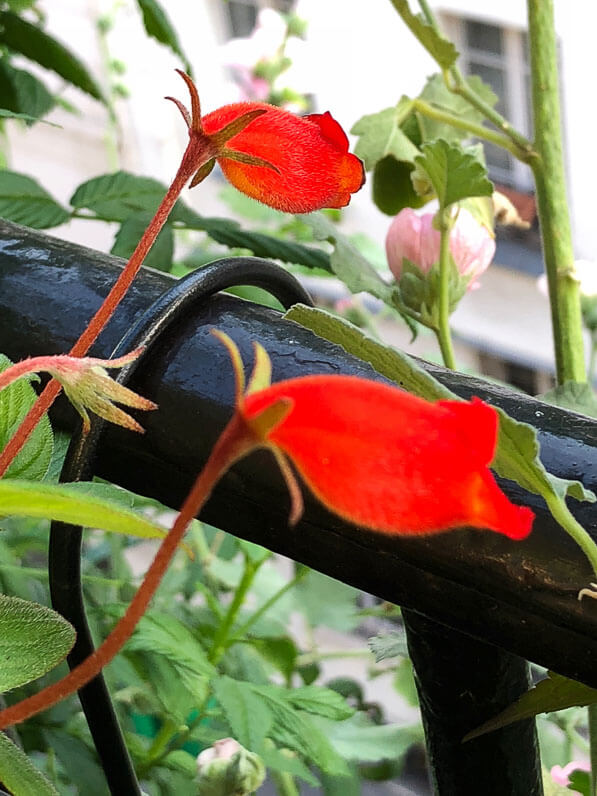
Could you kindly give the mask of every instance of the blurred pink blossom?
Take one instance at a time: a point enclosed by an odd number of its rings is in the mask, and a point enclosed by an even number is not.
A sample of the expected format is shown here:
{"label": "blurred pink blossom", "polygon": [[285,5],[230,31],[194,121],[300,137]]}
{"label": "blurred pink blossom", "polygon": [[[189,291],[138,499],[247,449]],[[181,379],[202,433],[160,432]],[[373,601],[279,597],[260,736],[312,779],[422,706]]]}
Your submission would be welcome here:
{"label": "blurred pink blossom", "polygon": [[[386,237],[386,250],[389,267],[396,279],[400,279],[402,272],[403,258],[407,258],[426,274],[439,262],[440,244],[440,232],[433,227],[434,213],[419,214],[410,208],[404,208],[393,220]],[[468,210],[460,208],[450,236],[450,249],[460,275],[470,279],[467,289],[478,287],[475,283],[478,278],[487,268],[491,262],[495,253],[495,240],[485,226],[478,222]]]}
{"label": "blurred pink blossom", "polygon": [[[550,771],[551,776],[554,782],[559,785],[566,786],[569,784],[569,777],[575,770],[590,771],[590,766],[588,762],[584,761],[572,761],[563,767],[558,765],[553,766]],[[571,795],[581,796],[578,791],[570,791]]]}

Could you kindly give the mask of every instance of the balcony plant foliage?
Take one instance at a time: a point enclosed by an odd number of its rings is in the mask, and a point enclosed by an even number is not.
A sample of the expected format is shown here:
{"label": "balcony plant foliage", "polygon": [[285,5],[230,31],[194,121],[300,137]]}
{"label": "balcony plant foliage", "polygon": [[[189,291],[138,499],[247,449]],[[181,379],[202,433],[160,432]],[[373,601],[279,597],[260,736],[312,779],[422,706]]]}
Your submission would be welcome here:
{"label": "balcony plant foliage", "polygon": [[[109,676],[125,720],[138,775],[152,792],[197,793],[195,756],[203,747],[202,792],[249,792],[259,786],[267,767],[281,794],[293,794],[300,779],[333,793],[340,783],[358,781],[358,766],[396,757],[396,750],[421,740],[421,728],[388,725],[343,683],[320,684],[318,654],[300,651],[284,625],[298,605],[310,624],[350,625],[355,592],[298,566],[289,582],[281,582],[268,551],[201,526],[194,519],[219,477],[239,458],[263,446],[275,457],[291,493],[291,523],[300,517],[304,484],[332,511],[376,533],[444,533],[463,525],[504,533],[515,541],[531,532],[532,511],[509,503],[488,468],[543,497],[554,517],[582,548],[597,575],[597,548],[567,507],[566,499],[596,500],[579,482],[552,477],[542,466],[535,429],[477,400],[462,402],[408,358],[326,311],[296,306],[286,316],[363,358],[402,389],[346,377],[307,377],[271,385],[268,354],[256,343],[253,376],[245,388],[242,363],[233,342],[223,336],[237,380],[236,411],[174,521],[155,522],[146,501],[108,484],[56,484],[65,441],[53,432],[45,414],[62,388],[81,414],[86,431],[90,412],[139,432],[142,428],[114,403],[160,412],[153,402],[113,383],[104,367],[119,367],[140,352],[107,364],[85,356],[146,262],[173,271],[174,238],[179,230],[201,231],[218,244],[336,275],[352,293],[369,292],[415,332],[424,325],[435,334],[446,367],[456,367],[448,317],[482,269],[460,268],[457,236],[465,218],[490,240],[494,230],[493,186],[486,172],[482,144],[469,144],[470,137],[501,146],[531,167],[535,180],[553,314],[559,403],[585,385],[578,286],[568,269],[572,253],[562,171],[551,3],[528,0],[532,74],[535,88],[535,140],[529,142],[495,111],[496,96],[480,79],[461,76],[455,46],[444,37],[425,1],[415,15],[406,0],[391,0],[402,20],[439,66],[417,98],[400,97],[396,106],[359,119],[351,131],[359,138],[354,155],[344,132],[329,113],[300,116],[260,101],[237,102],[202,116],[199,96],[174,28],[156,0],[137,0],[146,32],[181,57],[191,108],[172,97],[188,129],[189,141],[171,185],[118,170],[81,183],[65,208],[33,178],[5,168],[0,174],[0,216],[38,229],[53,228],[74,217],[119,223],[112,251],[129,258],[126,267],[70,352],[12,364],[4,357],[0,379],[0,512],[6,517],[6,540],[0,539],[0,638],[0,688],[10,705],[0,710],[0,726],[21,733],[23,741],[0,733],[0,782],[16,794],[57,792],[71,784],[102,793],[102,775],[86,743],[78,712],[60,702],[114,660]],[[36,0],[0,2],[0,39],[8,54],[0,63],[1,119],[36,124],[58,101],[34,74],[13,65],[18,54],[56,73],[114,111],[115,88],[104,93],[82,63],[31,19]],[[70,625],[36,600],[42,569],[17,565],[42,548],[46,528],[38,519],[81,523],[109,533],[90,546],[85,577],[99,635],[106,638],[95,654],[67,675],[52,670],[67,655],[75,639]],[[381,274],[321,210],[343,208],[363,185],[364,170],[372,172],[373,198],[381,211],[395,215],[434,202],[428,233],[436,245],[424,267],[416,245],[401,240],[392,280]],[[185,186],[195,187],[207,178],[216,162],[234,187],[274,210],[302,215],[281,225],[276,234],[246,230],[236,221],[200,216],[179,198]],[[546,710],[593,703],[587,688],[555,676],[482,730]],[[126,536],[163,540],[138,590],[131,589]],[[38,398],[30,382],[43,370],[54,377]],[[47,753],[39,768],[26,756],[28,749]],[[588,584],[578,583],[580,595],[595,596]],[[169,568],[187,530],[186,548]],[[112,21],[103,17],[98,28],[104,36]],[[43,676],[43,687],[28,685]]]}

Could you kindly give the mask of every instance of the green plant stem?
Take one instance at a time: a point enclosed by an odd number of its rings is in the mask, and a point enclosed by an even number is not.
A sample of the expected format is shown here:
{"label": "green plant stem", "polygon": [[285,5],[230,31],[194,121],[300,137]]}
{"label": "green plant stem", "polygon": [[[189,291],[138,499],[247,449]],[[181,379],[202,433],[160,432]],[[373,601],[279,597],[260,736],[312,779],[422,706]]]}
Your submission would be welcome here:
{"label": "green plant stem", "polygon": [[531,163],[536,186],[537,207],[541,228],[544,257],[549,289],[555,353],[557,382],[561,384],[567,381],[586,382],[586,376],[579,285],[574,272],[574,260],[563,161],[557,57],[553,4],[552,0],[527,0],[533,112],[535,134],[535,146],[538,156]]}
{"label": "green plant stem", "polygon": [[276,786],[279,796],[300,796],[300,793],[292,776],[292,775],[287,772],[283,772],[271,771],[270,774]]}
{"label": "green plant stem", "polygon": [[440,348],[444,364],[448,368],[454,370],[456,366],[452,343],[449,323],[450,309],[450,293],[449,289],[451,261],[450,246],[450,234],[452,223],[448,210],[441,208],[438,214],[440,229],[439,291],[438,304],[438,325],[435,331]]}
{"label": "green plant stem", "polygon": [[556,495],[550,493],[543,496],[551,513],[554,518],[575,541],[583,551],[590,562],[593,569],[594,574],[597,575],[597,545],[589,534],[577,521],[569,510],[564,501],[558,498]]}
{"label": "green plant stem", "polygon": [[449,125],[455,128],[469,133],[474,136],[507,150],[517,158],[522,159],[520,147],[507,137],[484,126],[470,121],[464,118],[438,108],[423,100],[418,98],[413,101],[413,109],[427,117]]}
{"label": "green plant stem", "polygon": [[277,591],[260,606],[247,620],[247,621],[236,630],[234,635],[228,642],[227,646],[235,642],[244,636],[251,627],[287,592],[299,583],[310,571],[308,568],[302,568],[297,575]]}
{"label": "green plant stem", "polygon": [[143,770],[140,774],[148,770],[158,759],[162,759],[169,751],[169,745],[174,733],[179,729],[179,725],[171,719],[166,719],[162,725],[154,739],[150,748],[147,753],[147,757],[142,766]]}
{"label": "green plant stem", "polygon": [[240,582],[236,590],[232,601],[214,637],[211,651],[209,655],[209,660],[213,665],[217,664],[225,651],[227,647],[227,643],[230,632],[245,598],[260,567],[264,560],[258,562],[254,562],[247,558],[245,560],[245,568]]}
{"label": "green plant stem", "polygon": [[591,766],[590,789],[591,796],[597,796],[597,704],[588,705],[588,725],[590,744],[590,762]]}
{"label": "green plant stem", "polygon": [[589,385],[593,383],[595,376],[595,367],[597,363],[597,332],[591,332],[590,354],[589,367],[588,365],[587,378]]}

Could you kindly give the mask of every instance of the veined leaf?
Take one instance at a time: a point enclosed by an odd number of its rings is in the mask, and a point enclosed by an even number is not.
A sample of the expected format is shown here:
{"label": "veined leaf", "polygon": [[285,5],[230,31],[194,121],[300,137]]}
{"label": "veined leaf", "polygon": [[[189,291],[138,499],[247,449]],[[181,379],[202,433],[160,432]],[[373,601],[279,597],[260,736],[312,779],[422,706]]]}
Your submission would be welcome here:
{"label": "veined leaf", "polygon": [[441,207],[446,207],[460,200],[473,196],[490,196],[493,192],[493,185],[487,176],[487,172],[476,153],[464,150],[460,145],[451,144],[443,139],[439,139],[421,146],[422,154],[415,158],[416,165],[426,173],[437,195]]}
{"label": "veined leaf", "polygon": [[8,11],[2,11],[0,15],[0,42],[11,50],[24,56],[46,68],[57,73],[60,77],[84,91],[96,99],[104,101],[100,87],[84,65],[69,49],[35,25],[28,22],[21,17]]}
{"label": "veined leaf", "polygon": [[[53,453],[53,433],[47,416],[45,414],[19,453],[12,462],[4,477],[4,481],[15,478],[22,478],[32,481],[41,480],[47,473]],[[0,391],[0,449],[4,449],[37,398],[36,394],[27,378],[22,378]],[[0,353],[0,372],[5,370],[12,364],[8,358]]]}
{"label": "veined leaf", "polygon": [[405,753],[412,744],[423,741],[423,727],[419,724],[412,726],[382,725],[373,724],[363,713],[359,712],[346,721],[336,723],[321,719],[316,720],[320,730],[329,738],[330,742],[339,754],[346,760],[357,762],[377,762],[383,760],[395,760]]}
{"label": "veined leaf", "polygon": [[371,170],[377,162],[390,155],[398,161],[406,161],[412,163],[416,155],[420,154],[418,149],[403,132],[400,126],[410,111],[413,102],[407,97],[402,97],[397,106],[385,109],[377,113],[364,116],[356,122],[351,130],[352,134],[360,136],[355,149],[355,154],[364,160],[366,170]]}
{"label": "veined leaf", "polygon": [[161,526],[130,510],[123,508],[114,502],[83,493],[81,484],[38,484],[27,481],[8,480],[4,479],[0,483],[0,516],[15,516],[44,518],[101,529],[142,538],[163,538],[167,532]]}
{"label": "veined leaf", "polygon": [[9,110],[16,112],[26,117],[30,116],[34,120],[44,115],[55,106],[55,98],[48,90],[42,81],[28,71],[14,68],[7,60],[0,60],[0,105]]}
{"label": "veined leaf", "polygon": [[26,175],[4,169],[0,174],[0,217],[21,224],[37,229],[44,229],[58,226],[70,220],[70,214],[34,179]]}
{"label": "veined leaf", "polygon": [[[369,363],[379,373],[415,395],[434,401],[443,399],[460,400],[457,396],[424,371],[407,355],[372,339],[359,329],[346,321],[336,318],[321,310],[296,305],[287,312],[284,317],[299,323],[324,338],[341,346],[349,353]],[[563,502],[566,496],[591,502],[595,501],[595,495],[578,481],[562,479],[548,473],[541,462],[536,430],[531,426],[515,420],[497,407],[500,423],[497,450],[491,466],[500,475],[516,482],[529,491],[542,496],[551,495]]]}
{"label": "veined leaf", "polygon": [[[460,95],[453,92],[448,89],[441,74],[434,74],[428,80],[420,95],[421,99],[440,110],[448,112],[457,117],[466,121],[481,124],[484,120],[485,116]],[[430,141],[441,138],[451,142],[457,142],[469,137],[469,133],[446,123],[435,120],[420,113],[416,113],[417,119],[424,141]],[[498,98],[489,85],[485,83],[477,75],[466,77],[466,83],[485,103],[492,107],[496,104]]]}
{"label": "veined leaf", "polygon": [[39,770],[35,767],[26,754],[16,746],[4,733],[0,733],[0,780],[11,792],[20,796],[59,796],[58,792]]}
{"label": "veined leaf", "polygon": [[492,731],[506,726],[514,722],[533,717],[542,713],[557,711],[576,706],[585,706],[597,703],[597,690],[553,672],[549,672],[548,677],[542,680],[499,714],[468,734],[464,740],[470,740]]}
{"label": "veined leaf", "polygon": [[375,658],[375,662],[378,663],[384,660],[397,657],[403,657],[408,655],[408,650],[405,633],[392,632],[390,633],[382,634],[369,638],[368,645]]}
{"label": "veined leaf", "polygon": [[597,418],[597,399],[592,387],[587,383],[581,383],[568,381],[539,396],[540,400],[550,404],[558,406],[586,415],[590,417]]}
{"label": "veined leaf", "polygon": [[162,6],[155,0],[136,0],[142,14],[143,22],[147,34],[168,47],[177,55],[179,56],[187,73],[192,77],[192,70],[189,62],[181,47],[176,31]]}
{"label": "veined leaf", "polygon": [[233,735],[242,745],[251,750],[258,752],[262,749],[264,739],[269,734],[274,718],[273,714],[266,702],[253,692],[250,684],[223,675],[214,679],[212,683],[214,694],[220,705],[229,724]]}
{"label": "veined leaf", "polygon": [[21,599],[0,594],[0,693],[8,691],[36,679],[52,669],[67,656],[74,643],[76,634],[71,625],[56,612],[44,606]]}
{"label": "veined leaf", "polygon": [[338,721],[348,718],[354,714],[354,710],[339,693],[329,688],[312,685],[286,689],[281,689],[280,694],[287,702],[297,709],[313,714],[323,716]]}

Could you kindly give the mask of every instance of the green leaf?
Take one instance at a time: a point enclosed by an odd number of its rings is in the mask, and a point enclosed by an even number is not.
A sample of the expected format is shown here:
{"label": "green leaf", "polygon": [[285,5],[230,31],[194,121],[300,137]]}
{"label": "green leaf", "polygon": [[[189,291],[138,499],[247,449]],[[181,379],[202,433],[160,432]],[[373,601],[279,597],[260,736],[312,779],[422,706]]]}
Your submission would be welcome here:
{"label": "green leaf", "polygon": [[373,173],[372,193],[374,202],[381,211],[390,216],[396,216],[404,207],[417,208],[422,207],[427,199],[420,196],[415,192],[411,178],[413,167],[410,163],[395,160],[392,156],[387,156],[376,163]]}
{"label": "green leaf", "polygon": [[75,632],[71,625],[56,612],[44,606],[21,599],[0,594],[0,694],[36,679],[53,668],[66,657],[75,642]]}
{"label": "green leaf", "polygon": [[356,599],[359,593],[357,589],[313,570],[293,588],[292,593],[297,609],[304,614],[311,626],[323,626],[342,631],[346,631],[355,627],[359,622],[356,610]]}
{"label": "green leaf", "polygon": [[192,76],[192,70],[189,62],[182,49],[176,32],[164,10],[156,0],[136,0],[141,11],[144,25],[147,34],[168,47],[177,55],[179,56],[187,73]]}
{"label": "green leaf", "polygon": [[410,11],[408,0],[391,0],[394,6],[407,26],[423,46],[443,69],[448,69],[455,64],[459,54],[453,43],[444,37],[425,21],[423,15],[415,15]]}
{"label": "green leaf", "polygon": [[41,117],[54,107],[55,98],[48,90],[42,81],[28,71],[16,69],[5,60],[0,60],[0,105],[7,109],[33,119]]}
{"label": "green leaf", "polygon": [[441,207],[444,208],[460,200],[473,196],[490,196],[493,192],[493,186],[487,175],[486,169],[480,161],[476,152],[466,151],[459,145],[451,144],[443,139],[422,145],[422,155],[415,157],[415,162],[427,175],[436,193]]}
{"label": "green leaf", "polygon": [[89,796],[106,796],[106,783],[105,776],[98,763],[96,754],[80,739],[61,729],[43,728],[43,736],[48,748],[53,750],[70,781],[75,787],[75,792]]}
{"label": "green leaf", "polygon": [[15,746],[4,733],[0,733],[0,782],[13,793],[19,796],[59,796],[57,791],[53,786],[33,764],[25,753]]}
{"label": "green leaf", "polygon": [[84,65],[69,49],[35,25],[8,11],[0,12],[0,42],[13,51],[21,54],[44,67],[56,73],[66,81],[76,86],[96,99],[104,101],[100,87]]}
{"label": "green leaf", "polygon": [[284,698],[296,709],[338,721],[348,718],[354,714],[354,710],[339,693],[329,688],[311,685],[296,687],[283,692]]}
{"label": "green leaf", "polygon": [[408,656],[408,650],[405,633],[391,632],[393,633],[382,634],[369,638],[368,645],[375,657],[375,663],[391,658]]}
{"label": "green leaf", "polygon": [[385,109],[377,113],[364,116],[358,120],[351,130],[352,134],[360,136],[355,149],[355,154],[363,160],[367,171],[371,170],[377,162],[390,155],[399,161],[413,162],[415,156],[419,154],[419,150],[404,133],[400,126],[410,113],[412,102],[408,97],[402,97],[397,106]]}
{"label": "green leaf", "polygon": [[[53,455],[53,439],[52,430],[47,416],[45,414],[19,453],[12,462],[4,476],[4,480],[19,478],[27,479],[31,481],[40,480],[46,475]],[[0,451],[4,448],[14,434],[31,407],[38,397],[27,378],[16,381],[0,392]],[[0,353],[0,372],[4,371],[12,364],[8,358]]]}
{"label": "green leaf", "polygon": [[159,525],[150,521],[143,516],[120,506],[115,502],[84,493],[85,487],[80,484],[35,484],[27,481],[3,480],[0,483],[0,516],[13,516],[45,518],[143,538],[163,538],[167,532]]}
{"label": "green leaf", "polygon": [[[293,640],[285,636],[279,637],[251,638],[250,644],[259,652],[261,656],[280,672],[287,679],[291,678],[295,670],[296,662],[298,655],[298,650]],[[250,632],[254,631],[253,627]]]}
{"label": "green leaf", "polygon": [[3,118],[15,119],[33,123],[39,122],[53,127],[60,128],[61,126],[52,122],[45,121],[39,117],[34,116],[24,113],[20,113],[9,110],[5,108],[0,108],[0,117]]}
{"label": "green leaf", "polygon": [[316,239],[328,241],[334,245],[334,249],[330,257],[330,263],[332,271],[347,287],[352,293],[367,292],[393,307],[392,298],[395,292],[395,287],[385,282],[381,276],[371,264],[345,236],[340,233],[336,226],[332,223],[321,213],[311,213],[302,217],[303,221],[311,228]]}
{"label": "green leaf", "polygon": [[[116,235],[111,251],[113,255],[122,257],[127,260],[131,256],[149,223],[151,219],[151,215],[144,213],[140,213],[131,216],[122,223]],[[167,272],[171,270],[174,252],[174,238],[171,224],[166,223],[162,228],[144,261],[143,265]]]}
{"label": "green leaf", "polygon": [[253,751],[261,752],[265,737],[269,734],[273,724],[274,716],[269,706],[253,689],[250,683],[235,680],[224,675],[214,679],[212,683],[213,691],[216,698],[221,706],[230,727],[232,734],[240,744]]}
{"label": "green leaf", "polygon": [[[370,338],[358,328],[321,310],[297,305],[287,312],[284,317],[299,323],[324,338],[341,346],[349,353],[369,363],[376,371],[410,392],[431,401],[444,399],[459,400],[457,396],[424,371],[407,355]],[[593,503],[596,499],[593,493],[585,489],[579,481],[562,479],[547,473],[539,457],[539,446],[536,431],[532,426],[515,420],[497,407],[500,422],[498,444],[492,467],[501,476],[515,481],[530,492],[544,496],[554,495],[562,502],[567,495]],[[483,393],[481,382],[479,392]]]}
{"label": "green leaf", "polygon": [[314,787],[318,787],[320,784],[307,767],[294,753],[287,749],[280,750],[275,748],[271,749],[266,747],[259,753],[266,767],[275,771],[283,773],[288,773],[295,777],[299,777]]}
{"label": "green leaf", "polygon": [[[434,74],[428,80],[420,95],[421,99],[440,110],[450,113],[467,122],[481,124],[485,118],[483,113],[479,111],[460,95],[453,92],[448,89],[441,74]],[[424,142],[441,138],[451,142],[458,142],[471,136],[468,132],[428,117],[421,113],[415,113]],[[478,76],[474,75],[466,78],[465,82],[486,104],[492,107],[496,104],[498,99],[489,85],[485,83]]]}
{"label": "green leaf", "polygon": [[357,762],[377,762],[383,760],[392,760],[398,758],[404,754],[410,746],[423,740],[423,730],[420,724],[412,726],[380,725],[373,724],[366,716],[359,712],[349,719],[340,723],[324,722],[320,720],[319,726],[322,728],[336,750],[345,760]]}
{"label": "green leaf", "polygon": [[3,169],[0,173],[0,217],[21,224],[37,229],[44,229],[58,226],[70,220],[70,214],[43,188],[32,178],[23,174]]}
{"label": "green leaf", "polygon": [[597,690],[553,672],[549,672],[547,678],[543,679],[534,687],[525,693],[515,702],[495,717],[486,722],[468,734],[464,740],[470,740],[479,736],[521,720],[531,718],[542,713],[553,712],[576,706],[581,707],[597,703]]}
{"label": "green leaf", "polygon": [[538,397],[542,401],[549,404],[557,406],[586,415],[593,418],[597,418],[597,400],[593,388],[587,383],[581,383],[569,381],[560,385]]}

